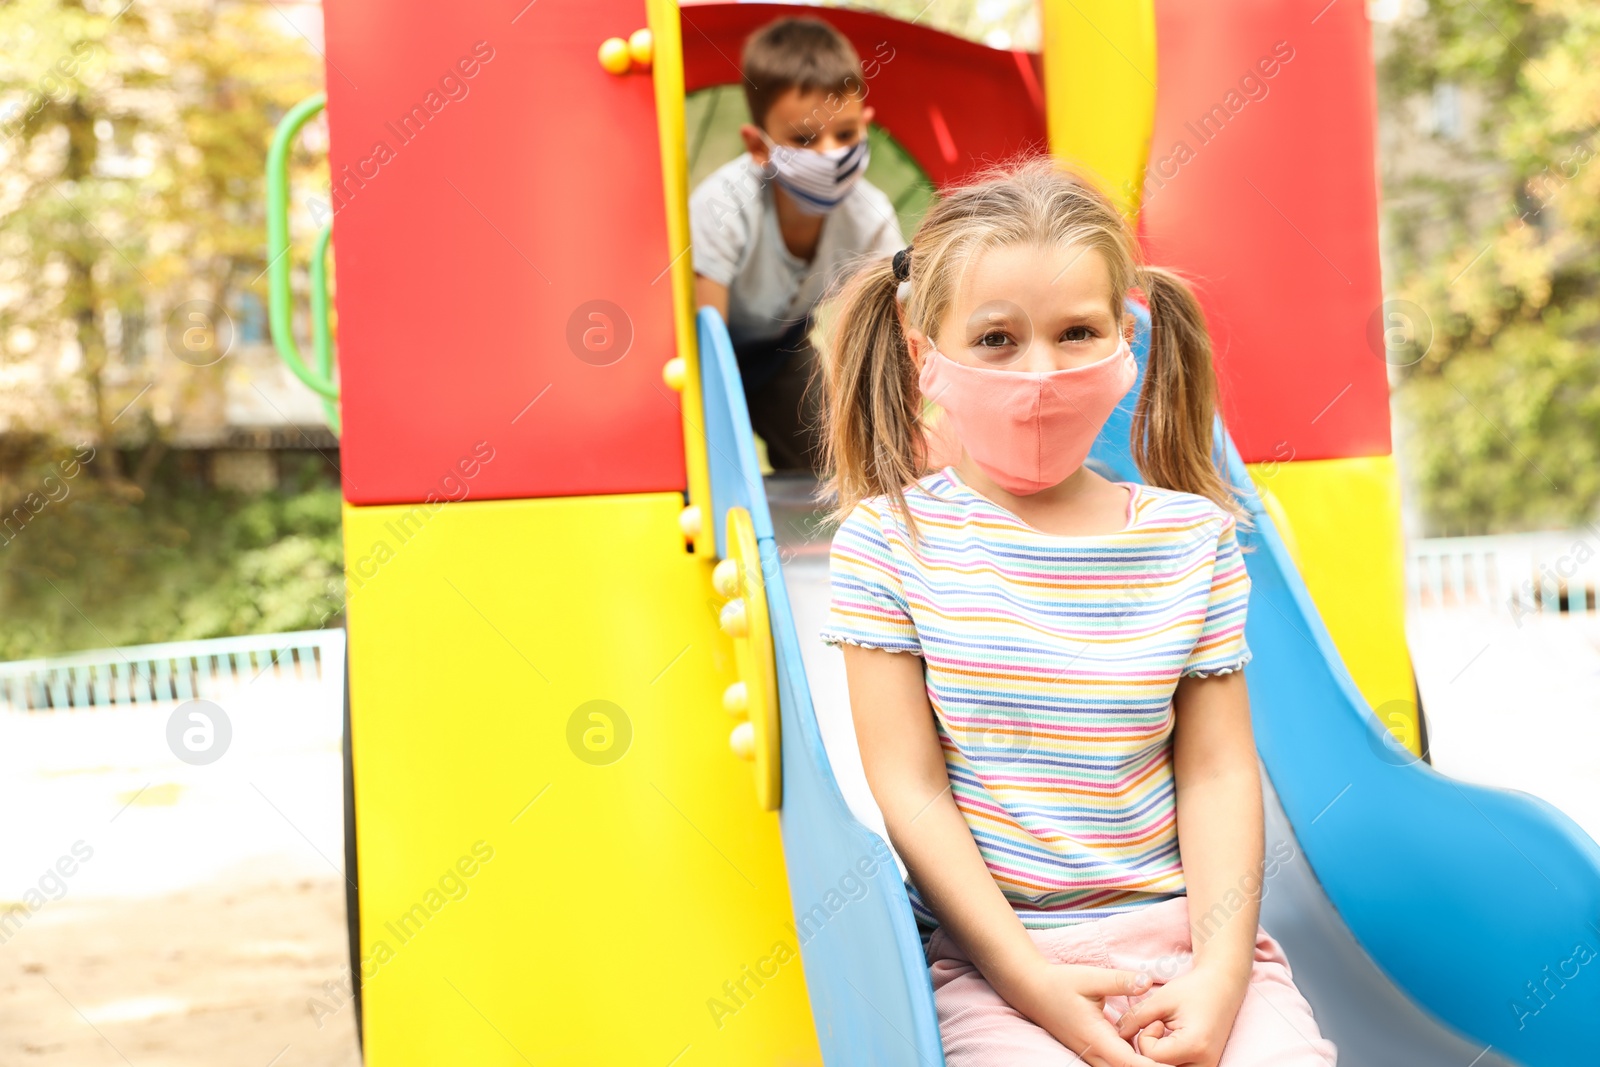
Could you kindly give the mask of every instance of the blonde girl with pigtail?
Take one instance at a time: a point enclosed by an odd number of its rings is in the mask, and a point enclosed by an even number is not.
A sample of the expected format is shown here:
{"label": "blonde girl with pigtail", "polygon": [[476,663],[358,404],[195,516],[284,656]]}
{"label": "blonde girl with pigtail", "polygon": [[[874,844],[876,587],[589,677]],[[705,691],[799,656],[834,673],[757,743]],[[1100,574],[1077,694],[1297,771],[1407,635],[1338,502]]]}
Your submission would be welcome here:
{"label": "blonde girl with pigtail", "polygon": [[[1251,655],[1243,636],[1249,585],[1236,533],[1245,516],[1213,457],[1214,370],[1201,307],[1178,275],[1140,263],[1137,240],[1119,211],[1092,186],[1042,158],[993,172],[937,200],[906,250],[862,269],[841,293],[824,377],[827,488],[836,494],[830,613],[821,640],[842,649],[857,736],[869,785],[909,876],[907,887],[924,942],[949,1067],[1155,1067],[1322,1067],[1336,1063],[1276,941],[1258,924],[1264,851],[1262,799],[1243,670]],[[1150,307],[1150,349],[1128,448],[1146,483],[1111,482],[1084,464],[1095,437],[1137,380],[1129,297],[1137,289]],[[929,401],[944,415],[936,429],[927,420]]]}

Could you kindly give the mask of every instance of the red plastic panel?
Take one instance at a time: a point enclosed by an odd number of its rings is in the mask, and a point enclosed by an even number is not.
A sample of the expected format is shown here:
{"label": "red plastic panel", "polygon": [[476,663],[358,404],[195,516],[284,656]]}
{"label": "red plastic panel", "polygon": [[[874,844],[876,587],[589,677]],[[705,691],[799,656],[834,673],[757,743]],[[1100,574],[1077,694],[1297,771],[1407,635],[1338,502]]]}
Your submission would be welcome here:
{"label": "red plastic panel", "polygon": [[345,497],[354,504],[414,502],[429,497],[506,498],[680,490],[686,485],[679,396],[662,382],[661,366],[675,354],[666,224],[653,87],[649,74],[607,75],[595,59],[600,42],[646,26],[644,0],[518,0],[439,4],[377,0],[327,0],[325,7],[344,430],[342,448]]}
{"label": "red plastic panel", "polygon": [[865,12],[795,5],[718,3],[685,6],[682,15],[686,89],[690,91],[740,81],[738,63],[746,36],[761,25],[786,14],[824,18],[850,39],[862,59],[870,104],[876,109],[875,124],[884,128],[913,156],[937,186],[957,181],[975,169],[1027,149],[1043,149],[1047,140],[1039,58],[1035,54],[997,50],[924,27]]}
{"label": "red plastic panel", "polygon": [[1382,455],[1390,451],[1386,364],[1367,344],[1368,322],[1381,304],[1376,175],[1374,160],[1375,89],[1368,23],[1362,5],[1252,0],[1157,0],[1158,101],[1141,224],[1150,261],[1184,271],[1197,281],[1216,345],[1225,417],[1246,462]]}

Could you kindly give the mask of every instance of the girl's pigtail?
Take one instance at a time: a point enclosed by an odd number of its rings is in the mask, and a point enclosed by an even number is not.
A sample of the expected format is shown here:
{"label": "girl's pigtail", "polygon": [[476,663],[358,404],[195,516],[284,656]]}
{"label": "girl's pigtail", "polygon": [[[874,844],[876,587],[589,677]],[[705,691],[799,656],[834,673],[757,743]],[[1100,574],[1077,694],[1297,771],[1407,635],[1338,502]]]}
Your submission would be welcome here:
{"label": "girl's pigtail", "polygon": [[1150,484],[1207,497],[1233,515],[1242,527],[1250,522],[1234,490],[1218,468],[1213,431],[1217,389],[1211,343],[1200,304],[1185,281],[1170,270],[1146,266],[1139,271],[1139,284],[1148,302],[1151,321],[1151,339],[1144,382],[1133,416],[1131,441],[1133,459]]}
{"label": "girl's pigtail", "polygon": [[927,448],[920,421],[921,394],[905,337],[897,297],[898,284],[890,258],[863,266],[850,280],[838,297],[831,341],[824,364],[825,402],[824,463],[828,475],[822,490],[835,496],[832,521],[842,521],[862,499],[883,495],[906,522],[914,544],[918,534],[903,495],[903,488],[922,476]]}

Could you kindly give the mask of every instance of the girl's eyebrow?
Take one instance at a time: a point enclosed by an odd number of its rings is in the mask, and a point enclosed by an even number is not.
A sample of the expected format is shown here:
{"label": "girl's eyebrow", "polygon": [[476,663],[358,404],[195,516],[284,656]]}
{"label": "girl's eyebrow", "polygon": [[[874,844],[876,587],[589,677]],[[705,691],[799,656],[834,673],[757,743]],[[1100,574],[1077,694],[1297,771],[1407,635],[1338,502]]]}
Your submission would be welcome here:
{"label": "girl's eyebrow", "polygon": [[1003,326],[1008,327],[1015,325],[1012,316],[1002,312],[992,312],[979,315],[974,315],[969,318],[966,324],[966,329],[975,331],[995,328]]}
{"label": "girl's eyebrow", "polygon": [[1009,316],[1015,313],[1027,314],[1020,307],[1005,297],[990,297],[981,301],[977,301],[969,314],[969,319],[981,316]]}

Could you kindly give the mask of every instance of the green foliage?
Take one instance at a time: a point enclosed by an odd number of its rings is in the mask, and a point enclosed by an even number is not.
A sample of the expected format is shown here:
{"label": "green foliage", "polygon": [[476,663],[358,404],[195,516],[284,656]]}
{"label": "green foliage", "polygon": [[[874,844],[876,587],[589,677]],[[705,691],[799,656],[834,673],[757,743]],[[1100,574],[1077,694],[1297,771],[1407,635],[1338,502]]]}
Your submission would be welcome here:
{"label": "green foliage", "polygon": [[1581,311],[1587,322],[1569,322],[1572,313],[1553,311],[1545,320],[1512,323],[1484,346],[1465,349],[1445,363],[1438,373],[1414,378],[1404,395],[1410,420],[1419,427],[1412,458],[1427,489],[1430,511],[1443,533],[1475,532],[1473,518],[1496,515],[1498,530],[1567,529],[1588,519],[1600,494],[1600,368],[1592,344],[1573,340],[1595,328],[1593,302]]}
{"label": "green foliage", "polygon": [[1425,16],[1398,28],[1394,49],[1380,67],[1381,106],[1398,114],[1409,95],[1451,81],[1483,97],[1483,120],[1439,172],[1386,187],[1388,294],[1420,304],[1430,319],[1435,339],[1425,359],[1398,375],[1397,396],[1407,443],[1405,462],[1418,481],[1429,532],[1466,533],[1565,526],[1592,518],[1600,501],[1596,464],[1600,440],[1600,171],[1600,8],[1586,0],[1434,0]]}
{"label": "green foliage", "polygon": [[[0,609],[8,622],[0,630],[0,660],[55,654],[68,650],[320,627],[330,591],[342,589],[341,505],[339,487],[322,473],[323,461],[314,458],[286,477],[281,490],[253,498],[206,488],[186,455],[169,456],[147,491],[95,478],[88,468],[73,478],[62,477],[60,464],[71,450],[45,449],[20,466],[0,492],[11,523],[0,546]],[[30,492],[39,511],[33,513],[22,503]],[[30,517],[16,517],[20,506]]]}

